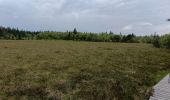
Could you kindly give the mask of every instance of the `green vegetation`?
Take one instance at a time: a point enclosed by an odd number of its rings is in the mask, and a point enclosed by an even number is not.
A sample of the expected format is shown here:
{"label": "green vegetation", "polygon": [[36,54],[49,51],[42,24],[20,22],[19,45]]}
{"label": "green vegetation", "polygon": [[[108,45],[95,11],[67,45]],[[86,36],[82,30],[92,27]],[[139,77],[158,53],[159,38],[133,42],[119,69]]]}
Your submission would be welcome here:
{"label": "green vegetation", "polygon": [[158,35],[154,35],[152,41],[153,46],[157,48],[160,48],[160,37]]}
{"label": "green vegetation", "polygon": [[161,46],[165,48],[169,48],[170,50],[170,34],[166,34],[166,35],[161,36],[160,43]]}
{"label": "green vegetation", "polygon": [[80,41],[84,41],[101,42],[122,42],[133,43],[137,43],[138,41],[135,35],[134,34],[124,35],[113,34],[112,32],[108,33],[107,32],[101,33],[88,33],[78,32],[76,28],[71,32],[52,32],[48,31],[40,32],[32,32],[28,31],[20,30],[14,28],[10,28],[0,27],[0,39],[5,40],[69,40]]}
{"label": "green vegetation", "polygon": [[[0,70],[0,99],[23,100],[35,100],[39,99],[48,100],[112,100],[141,100],[146,99],[148,95],[146,91],[148,91],[156,82],[157,84],[159,78],[166,73],[167,70],[170,70],[170,50],[161,48],[159,49],[155,48],[150,44],[132,43],[115,43],[93,42],[86,42],[64,41],[51,41],[45,40],[37,41],[39,40],[29,41],[14,41],[0,40]],[[157,75],[161,73],[161,76]]]}
{"label": "green vegetation", "polygon": [[150,43],[152,43],[154,47],[158,48],[162,47],[160,48],[165,48],[170,49],[170,32],[169,34],[161,35],[163,36],[155,35],[152,37],[152,42]]}
{"label": "green vegetation", "polygon": [[170,34],[168,34],[161,36],[155,34],[150,36],[137,36],[132,33],[132,34],[125,35],[119,34],[114,34],[113,32],[107,33],[108,32],[98,33],[88,33],[78,32],[76,28],[73,29],[75,30],[68,32],[52,32],[48,31],[40,32],[32,32],[28,31],[20,30],[14,28],[10,28],[0,27],[0,39],[3,40],[68,40],[81,41],[98,42],[114,42],[131,43],[152,43],[154,47],[159,48],[170,48]]}
{"label": "green vegetation", "polygon": [[43,32],[37,35],[37,39],[40,40],[69,40],[84,41],[100,42],[117,42],[132,43],[136,43],[139,41],[135,38],[137,37],[133,34],[125,35],[121,35],[104,33],[88,33],[74,32],[75,30],[72,32]]}
{"label": "green vegetation", "polygon": [[34,32],[21,30],[13,28],[8,27],[8,28],[0,26],[0,39],[7,40],[30,40],[34,39],[39,32]]}

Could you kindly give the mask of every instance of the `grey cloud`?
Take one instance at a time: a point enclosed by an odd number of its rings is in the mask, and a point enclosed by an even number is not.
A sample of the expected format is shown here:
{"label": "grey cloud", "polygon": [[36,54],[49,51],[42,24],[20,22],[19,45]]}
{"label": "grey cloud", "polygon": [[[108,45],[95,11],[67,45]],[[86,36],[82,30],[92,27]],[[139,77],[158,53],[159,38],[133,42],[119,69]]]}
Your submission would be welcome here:
{"label": "grey cloud", "polygon": [[152,33],[157,32],[161,34],[165,32],[169,32],[170,28],[169,27],[170,23],[166,22],[165,20],[170,17],[169,8],[170,10],[170,0],[0,0],[0,21],[2,25],[6,26],[17,27],[22,29],[33,30],[51,30],[62,31],[71,30],[75,27],[77,27],[79,31],[97,32],[108,31],[112,30],[113,32],[118,33],[122,31],[124,33],[130,33],[135,32],[133,33],[141,34]]}

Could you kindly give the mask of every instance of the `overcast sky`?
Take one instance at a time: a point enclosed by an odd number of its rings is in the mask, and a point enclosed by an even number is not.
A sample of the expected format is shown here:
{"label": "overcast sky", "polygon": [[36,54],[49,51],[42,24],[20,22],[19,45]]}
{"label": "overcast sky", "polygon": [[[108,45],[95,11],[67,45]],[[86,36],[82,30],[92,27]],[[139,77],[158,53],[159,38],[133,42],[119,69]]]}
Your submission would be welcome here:
{"label": "overcast sky", "polygon": [[116,33],[135,33],[139,35],[143,35],[150,34],[156,32],[160,34],[170,32],[170,22],[167,22],[166,19],[170,18],[170,0],[0,0],[0,25],[3,26],[18,27],[19,29],[32,30],[32,31],[37,30],[47,30],[62,31],[73,30],[74,27],[76,27],[78,31],[86,32],[99,32],[112,31]]}

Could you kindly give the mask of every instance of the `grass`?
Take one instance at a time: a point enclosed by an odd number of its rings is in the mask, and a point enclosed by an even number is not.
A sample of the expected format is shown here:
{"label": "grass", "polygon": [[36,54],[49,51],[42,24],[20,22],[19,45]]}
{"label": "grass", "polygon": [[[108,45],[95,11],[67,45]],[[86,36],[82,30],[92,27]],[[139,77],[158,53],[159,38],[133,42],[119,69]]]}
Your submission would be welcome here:
{"label": "grass", "polygon": [[15,100],[21,99],[22,100],[35,100],[39,99],[48,100],[112,100],[140,100],[147,99],[147,91],[163,77],[167,74],[170,69],[170,50],[164,49],[159,49],[155,48],[148,44],[139,44],[117,43],[105,43],[85,42],[63,41],[0,41],[0,99],[4,100],[8,99]]}
{"label": "grass", "polygon": [[161,80],[167,75],[170,73],[170,72],[169,68],[168,70],[160,71],[158,72],[155,78],[155,79],[157,82]]}

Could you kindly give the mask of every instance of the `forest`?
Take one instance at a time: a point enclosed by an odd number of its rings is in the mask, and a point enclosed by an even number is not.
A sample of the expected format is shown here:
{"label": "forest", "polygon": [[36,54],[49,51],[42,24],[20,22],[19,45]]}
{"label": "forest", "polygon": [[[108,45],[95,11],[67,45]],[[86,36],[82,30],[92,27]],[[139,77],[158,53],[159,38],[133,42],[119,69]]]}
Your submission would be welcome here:
{"label": "forest", "polygon": [[101,42],[122,42],[135,43],[139,42],[134,34],[125,35],[119,34],[115,34],[112,32],[106,33],[108,32],[98,33],[92,33],[82,32],[78,32],[76,28],[72,31],[62,32],[44,31],[40,31],[34,32],[21,30],[13,28],[7,27],[8,28],[2,27],[0,27],[0,39],[9,40],[67,40],[84,41]]}
{"label": "forest", "polygon": [[81,41],[98,42],[114,42],[131,43],[152,43],[153,45],[154,46],[158,48],[170,48],[170,33],[160,36],[155,33],[156,34],[153,34],[145,36],[136,36],[136,35],[132,33],[133,34],[123,35],[122,33],[118,34],[116,34],[111,31],[108,33],[109,32],[96,33],[80,32],[79,33],[75,27],[73,31],[62,32],[46,31],[38,31],[34,32],[30,31],[21,30],[14,28],[6,27],[8,28],[0,26],[0,39],[3,40],[66,40]]}

